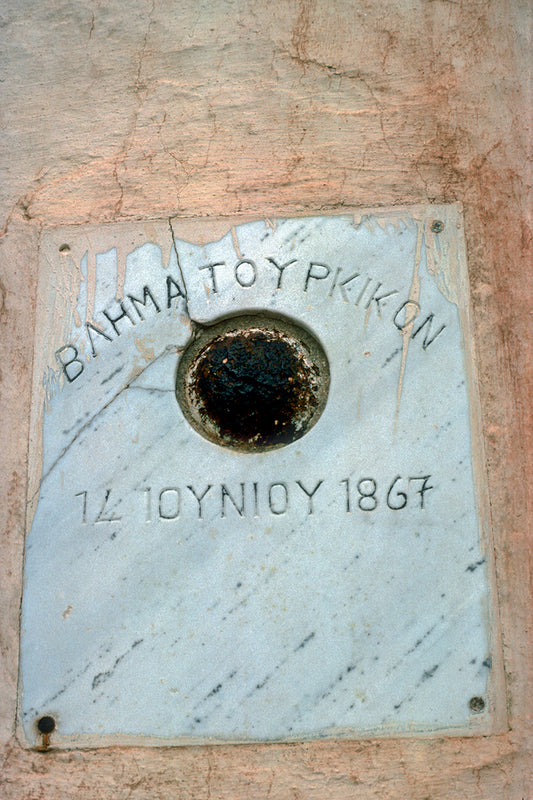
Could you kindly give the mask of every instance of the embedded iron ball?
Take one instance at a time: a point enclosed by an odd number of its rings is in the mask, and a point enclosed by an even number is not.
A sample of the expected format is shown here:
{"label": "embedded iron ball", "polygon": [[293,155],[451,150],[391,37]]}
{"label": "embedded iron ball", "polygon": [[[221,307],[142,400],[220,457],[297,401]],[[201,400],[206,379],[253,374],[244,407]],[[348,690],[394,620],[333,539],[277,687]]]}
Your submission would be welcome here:
{"label": "embedded iron ball", "polygon": [[309,384],[312,379],[309,368],[302,364],[292,343],[275,333],[258,330],[232,332],[219,337],[204,350],[195,366],[196,390],[202,401],[204,413],[216,424],[223,438],[230,438],[236,442],[262,444],[290,441],[293,437],[301,411],[313,408],[318,402]]}
{"label": "embedded iron ball", "polygon": [[329,384],[329,369],[325,353],[316,338],[303,328],[283,318],[260,315],[247,315],[222,321],[203,330],[183,354],[178,367],[176,394],[185,416],[195,429],[206,438],[220,445],[248,452],[273,449],[289,444],[304,435],[317,421],[325,406]]}

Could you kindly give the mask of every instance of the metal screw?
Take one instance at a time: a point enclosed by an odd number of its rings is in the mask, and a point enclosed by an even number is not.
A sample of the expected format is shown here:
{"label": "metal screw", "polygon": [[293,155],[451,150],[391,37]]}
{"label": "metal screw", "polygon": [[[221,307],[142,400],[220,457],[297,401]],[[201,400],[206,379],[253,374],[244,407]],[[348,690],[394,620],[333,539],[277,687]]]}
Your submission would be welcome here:
{"label": "metal screw", "polygon": [[443,231],[445,226],[443,221],[438,220],[434,220],[431,226],[431,231],[434,233],[439,233]]}
{"label": "metal screw", "polygon": [[39,732],[43,734],[50,734],[55,728],[55,721],[53,717],[49,716],[43,716],[38,720],[37,725]]}
{"label": "metal screw", "polygon": [[478,713],[482,712],[485,708],[485,700],[481,697],[475,696],[470,699],[469,703],[469,707],[472,712]]}

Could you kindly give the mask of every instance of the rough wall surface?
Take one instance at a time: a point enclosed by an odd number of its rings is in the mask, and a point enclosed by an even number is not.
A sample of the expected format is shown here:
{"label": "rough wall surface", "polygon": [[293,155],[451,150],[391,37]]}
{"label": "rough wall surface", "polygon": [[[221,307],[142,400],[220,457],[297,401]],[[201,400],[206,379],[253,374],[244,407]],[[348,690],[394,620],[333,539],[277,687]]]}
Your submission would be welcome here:
{"label": "rough wall surface", "polygon": [[[1,796],[7,798],[132,798],[322,800],[327,797],[432,800],[528,799],[532,797],[532,673],[531,488],[532,419],[531,392],[531,127],[532,88],[529,51],[533,41],[530,5],[520,0],[274,0],[269,4],[256,0],[134,0],[126,5],[118,2],[6,0],[0,13],[3,47],[0,218],[1,423],[2,503],[0,674]],[[343,207],[461,201],[464,208],[496,558],[510,730],[492,737],[170,749],[112,748],[104,750],[38,753],[21,749],[14,736],[30,388],[38,235],[45,226],[161,217],[342,211]]]}

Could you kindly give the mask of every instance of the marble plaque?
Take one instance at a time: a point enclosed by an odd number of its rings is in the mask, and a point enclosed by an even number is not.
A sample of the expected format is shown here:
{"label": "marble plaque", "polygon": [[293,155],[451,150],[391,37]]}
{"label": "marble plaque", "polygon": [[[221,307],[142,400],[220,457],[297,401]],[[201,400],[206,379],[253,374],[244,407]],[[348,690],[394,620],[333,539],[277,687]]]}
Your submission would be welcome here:
{"label": "marble plaque", "polygon": [[23,603],[21,624],[20,733],[29,746],[89,746],[122,743],[166,744],[292,740],[315,738],[490,733],[501,721],[500,661],[496,634],[479,421],[468,319],[469,303],[461,209],[453,205],[284,219],[168,221],[53,230],[43,235],[35,355]]}

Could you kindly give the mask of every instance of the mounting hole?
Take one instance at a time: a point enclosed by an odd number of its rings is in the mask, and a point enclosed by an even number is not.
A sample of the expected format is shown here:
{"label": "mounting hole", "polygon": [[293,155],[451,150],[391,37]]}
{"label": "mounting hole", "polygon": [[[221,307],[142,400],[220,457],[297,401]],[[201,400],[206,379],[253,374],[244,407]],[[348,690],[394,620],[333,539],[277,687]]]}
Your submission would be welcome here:
{"label": "mounting hole", "polygon": [[203,329],[183,353],[178,366],[176,385],[176,395],[184,415],[194,429],[207,439],[222,446],[246,452],[259,452],[282,447],[302,437],[318,420],[325,406],[329,388],[329,365],[322,346],[310,332],[286,318],[269,316],[263,313],[243,315],[220,321]]}
{"label": "mounting hole", "polygon": [[469,701],[469,709],[475,713],[479,713],[485,710],[485,701],[482,697],[474,696]]}
{"label": "mounting hole", "polygon": [[67,244],[62,244],[59,248],[59,252],[63,254],[69,254],[71,251],[71,249],[69,245]]}
{"label": "mounting hole", "polygon": [[40,733],[45,734],[49,734],[53,732],[56,726],[55,719],[50,716],[42,716],[37,722],[37,727]]}

